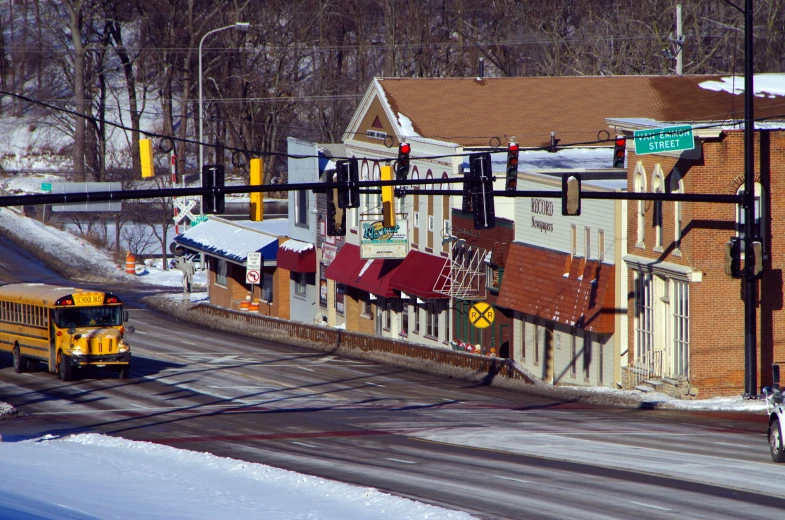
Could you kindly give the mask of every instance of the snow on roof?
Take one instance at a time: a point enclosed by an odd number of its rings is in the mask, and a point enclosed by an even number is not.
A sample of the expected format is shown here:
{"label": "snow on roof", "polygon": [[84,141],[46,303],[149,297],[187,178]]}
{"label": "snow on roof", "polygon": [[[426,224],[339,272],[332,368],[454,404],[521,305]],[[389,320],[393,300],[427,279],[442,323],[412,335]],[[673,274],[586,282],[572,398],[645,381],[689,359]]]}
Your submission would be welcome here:
{"label": "snow on roof", "polygon": [[[276,219],[269,221],[254,222],[246,221],[234,222],[221,219],[211,218],[175,237],[174,241],[184,246],[241,263],[246,262],[248,252],[261,252],[265,261],[277,258],[278,240],[278,235],[265,233],[263,228],[279,228],[280,224],[274,221],[282,221],[288,225],[287,219]],[[268,226],[260,226],[266,222]]]}
{"label": "snow on roof", "polygon": [[[523,150],[519,152],[519,171],[530,171],[564,169],[606,169],[612,166],[612,150],[608,147],[585,147],[583,148],[570,148],[562,149],[554,153],[542,150]],[[507,153],[491,153],[493,173],[506,173]],[[469,160],[466,156],[463,165],[464,170],[469,168]]]}
{"label": "snow on roof", "polygon": [[[753,80],[754,96],[759,97],[775,98],[785,96],[785,74],[759,74],[753,76]],[[700,83],[698,87],[708,90],[724,92],[738,95],[744,93],[745,79],[743,76],[722,77],[719,81],[711,80]]]}
{"label": "snow on roof", "polygon": [[314,244],[308,243],[293,239],[289,239],[281,244],[279,247],[281,249],[292,251],[296,253],[301,253],[314,248]]}

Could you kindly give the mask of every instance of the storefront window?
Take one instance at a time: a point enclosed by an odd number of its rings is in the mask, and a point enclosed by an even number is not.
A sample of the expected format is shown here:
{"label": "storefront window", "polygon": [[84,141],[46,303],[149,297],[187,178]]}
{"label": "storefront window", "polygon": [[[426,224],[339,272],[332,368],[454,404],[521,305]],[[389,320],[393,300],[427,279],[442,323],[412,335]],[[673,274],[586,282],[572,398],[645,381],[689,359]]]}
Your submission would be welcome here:
{"label": "storefront window", "polygon": [[336,312],[342,315],[344,314],[345,291],[346,293],[345,285],[341,283],[336,283],[336,293],[335,304]]}
{"label": "storefront window", "polygon": [[216,285],[227,286],[227,263],[225,259],[217,259],[216,274]]}
{"label": "storefront window", "polygon": [[326,266],[322,263],[320,263],[320,272],[319,295],[319,302],[321,307],[327,308],[328,304],[328,287],[327,280],[325,275],[326,271]]}
{"label": "storefront window", "polygon": [[261,299],[271,303],[273,300],[273,273],[265,269],[263,273],[262,285],[261,292],[262,290]]}

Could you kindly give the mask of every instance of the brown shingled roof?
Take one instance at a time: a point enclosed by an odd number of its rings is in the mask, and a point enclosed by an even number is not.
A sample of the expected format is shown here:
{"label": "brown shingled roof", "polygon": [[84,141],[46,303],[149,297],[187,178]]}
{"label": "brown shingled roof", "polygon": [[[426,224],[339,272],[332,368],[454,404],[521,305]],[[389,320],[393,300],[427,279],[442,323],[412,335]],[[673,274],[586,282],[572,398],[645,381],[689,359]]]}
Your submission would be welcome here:
{"label": "brown shingled roof", "polygon": [[[512,136],[523,146],[540,146],[549,144],[551,131],[555,131],[562,145],[579,142],[597,140],[599,131],[611,131],[604,118],[650,118],[661,121],[720,121],[726,119],[741,119],[745,116],[743,96],[699,88],[700,83],[711,80],[720,80],[721,76],[608,76],[604,77],[532,77],[510,78],[421,78],[406,79],[386,78],[378,80],[394,112],[403,114],[412,121],[416,132],[423,137],[457,143],[464,146],[487,146],[491,137],[500,137],[502,146],[506,145],[507,137]],[[785,114],[782,98],[774,99],[759,97],[755,99],[756,117]]]}
{"label": "brown shingled roof", "polygon": [[563,253],[519,243],[512,243],[508,255],[497,305],[506,308],[570,326],[574,326],[597,333],[609,334],[614,332],[615,266],[591,260],[589,261]]}

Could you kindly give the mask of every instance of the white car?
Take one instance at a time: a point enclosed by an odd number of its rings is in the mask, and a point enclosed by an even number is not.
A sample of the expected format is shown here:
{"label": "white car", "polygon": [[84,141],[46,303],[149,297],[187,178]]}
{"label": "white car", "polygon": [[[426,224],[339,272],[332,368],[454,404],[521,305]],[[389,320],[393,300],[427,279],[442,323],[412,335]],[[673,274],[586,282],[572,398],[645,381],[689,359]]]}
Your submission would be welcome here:
{"label": "white car", "polygon": [[781,463],[785,462],[785,441],[783,435],[785,424],[785,394],[780,391],[779,384],[779,365],[773,365],[773,387],[766,387],[762,389],[766,400],[767,412],[769,416],[768,439],[772,458],[774,462]]}

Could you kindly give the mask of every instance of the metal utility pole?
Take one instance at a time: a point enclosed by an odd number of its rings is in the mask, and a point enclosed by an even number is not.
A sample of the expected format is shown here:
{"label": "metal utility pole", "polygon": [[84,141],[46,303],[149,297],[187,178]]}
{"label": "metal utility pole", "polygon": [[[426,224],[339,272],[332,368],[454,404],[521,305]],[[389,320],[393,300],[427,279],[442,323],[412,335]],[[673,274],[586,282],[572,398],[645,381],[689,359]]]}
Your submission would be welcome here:
{"label": "metal utility pole", "polygon": [[683,75],[683,61],[684,47],[683,49],[684,38],[682,30],[682,15],[681,4],[676,5],[676,38],[678,47],[678,51],[676,55],[676,75]]}
{"label": "metal utility pole", "polygon": [[753,102],[754,96],[753,73],[753,0],[745,0],[745,89],[744,96],[745,114],[744,137],[744,247],[745,256],[743,281],[744,287],[745,323],[745,397],[750,398],[757,396],[756,307],[757,303],[754,264],[752,260],[755,225],[755,190],[754,167],[754,111]]}

